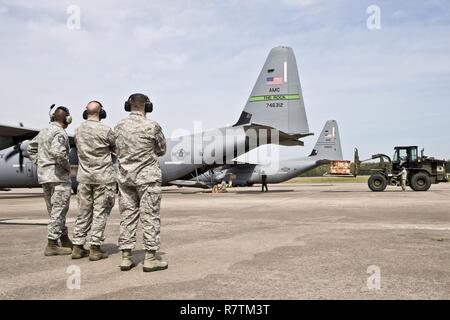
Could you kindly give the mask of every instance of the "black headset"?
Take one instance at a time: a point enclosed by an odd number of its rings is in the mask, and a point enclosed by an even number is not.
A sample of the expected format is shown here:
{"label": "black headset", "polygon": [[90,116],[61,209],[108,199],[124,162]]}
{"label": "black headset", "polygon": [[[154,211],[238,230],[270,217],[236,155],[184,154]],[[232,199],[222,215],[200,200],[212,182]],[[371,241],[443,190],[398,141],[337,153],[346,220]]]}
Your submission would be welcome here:
{"label": "black headset", "polygon": [[130,112],[131,110],[131,106],[134,99],[137,95],[142,95],[146,97],[145,108],[145,112],[147,113],[151,113],[153,110],[153,105],[148,96],[141,94],[132,94],[125,103],[124,106],[126,112]]}
{"label": "black headset", "polygon": [[[55,112],[58,110],[62,110],[67,114],[65,118],[64,119],[64,124],[67,125],[71,124],[73,119],[72,120],[69,109],[63,106],[60,106],[56,108]],[[55,116],[53,112],[52,114],[52,111],[55,106],[55,104],[52,104],[50,107],[49,115],[50,117],[50,121],[53,122],[55,121]]]}
{"label": "black headset", "polygon": [[[105,119],[107,118],[107,114],[105,110],[104,111],[103,106],[99,101],[95,100],[93,100],[89,102],[89,103],[93,102],[98,104],[101,107],[99,116],[100,120]],[[83,113],[83,119],[86,120],[88,119],[88,114],[86,109]]]}

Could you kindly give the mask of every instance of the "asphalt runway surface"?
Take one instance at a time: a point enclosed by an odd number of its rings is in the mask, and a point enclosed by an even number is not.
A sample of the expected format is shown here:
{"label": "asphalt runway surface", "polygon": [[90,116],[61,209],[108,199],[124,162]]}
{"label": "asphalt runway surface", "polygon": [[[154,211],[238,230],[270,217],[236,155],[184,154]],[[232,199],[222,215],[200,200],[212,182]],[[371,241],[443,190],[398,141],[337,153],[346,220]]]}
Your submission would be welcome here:
{"label": "asphalt runway surface", "polygon": [[[120,272],[119,267],[121,257],[117,243],[120,220],[117,201],[108,223],[104,247],[111,256],[105,260],[91,263],[88,259],[72,260],[69,256],[45,257],[43,253],[46,242],[46,229],[47,215],[41,189],[20,189],[0,193],[0,299],[450,299],[450,184],[433,185],[429,192],[402,192],[397,188],[390,188],[384,193],[371,193],[365,184],[338,184],[269,185],[270,193],[261,193],[259,187],[247,188],[234,188],[225,194],[214,194],[198,189],[169,187],[164,189],[162,208],[161,256],[169,262],[169,270],[143,274],[142,230],[138,234],[138,241],[134,256],[138,266],[128,272]],[[76,197],[72,196],[68,225],[71,238],[77,212]]]}

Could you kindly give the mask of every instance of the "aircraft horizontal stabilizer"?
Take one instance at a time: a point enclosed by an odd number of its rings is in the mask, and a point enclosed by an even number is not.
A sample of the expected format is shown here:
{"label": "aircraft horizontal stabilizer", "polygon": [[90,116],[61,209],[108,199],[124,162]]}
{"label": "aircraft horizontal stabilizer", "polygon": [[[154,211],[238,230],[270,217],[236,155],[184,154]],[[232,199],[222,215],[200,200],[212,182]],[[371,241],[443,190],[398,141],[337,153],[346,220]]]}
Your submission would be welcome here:
{"label": "aircraft horizontal stabilizer", "polygon": [[[313,133],[299,134],[289,134],[278,129],[266,125],[254,124],[244,125],[244,129],[247,133],[250,130],[254,130],[256,132],[259,139],[263,138],[266,139],[268,144],[276,144],[284,146],[304,146],[304,142],[299,140],[300,139],[309,136],[313,135]],[[272,140],[278,137],[278,141],[274,141]],[[249,136],[253,136],[250,133]]]}
{"label": "aircraft horizontal stabilizer", "polygon": [[316,165],[320,166],[323,165],[327,165],[331,163],[333,161],[329,160],[321,159],[322,160],[317,160],[316,163]]}
{"label": "aircraft horizontal stabilizer", "polygon": [[197,188],[208,189],[212,187],[209,185],[200,181],[181,180],[174,180],[167,183],[170,185],[181,186],[188,187],[192,187]]}

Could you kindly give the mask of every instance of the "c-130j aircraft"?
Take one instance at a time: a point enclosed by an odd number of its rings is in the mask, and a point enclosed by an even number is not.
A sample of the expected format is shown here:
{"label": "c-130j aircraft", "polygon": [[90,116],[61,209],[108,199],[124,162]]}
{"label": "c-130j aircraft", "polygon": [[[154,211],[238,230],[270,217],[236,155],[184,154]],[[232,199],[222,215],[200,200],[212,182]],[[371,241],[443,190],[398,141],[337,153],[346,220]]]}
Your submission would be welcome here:
{"label": "c-130j aircraft", "polygon": [[[162,174],[162,185],[179,185],[183,180],[195,187],[190,180],[194,174],[198,176],[214,168],[228,164],[235,164],[235,158],[265,144],[277,144],[285,146],[303,146],[302,138],[312,135],[309,129],[295,56],[291,47],[276,47],[271,50],[260,73],[255,85],[237,123],[231,127],[225,127],[210,131],[196,133],[167,141],[167,154],[160,159]],[[29,141],[38,134],[40,130],[14,126],[0,125],[0,189],[19,188],[30,188],[39,187],[36,171],[36,165],[29,160],[26,151]],[[70,161],[75,170],[78,163],[77,153],[72,137],[70,137],[71,142]],[[76,178],[72,177],[73,190],[77,187]]]}
{"label": "c-130j aircraft", "polygon": [[236,164],[229,164],[217,169],[209,171],[199,176],[192,179],[192,181],[196,181],[198,184],[203,183],[206,189],[225,180],[229,179],[230,175],[234,177],[231,184],[239,186],[249,186],[262,183],[262,175],[267,175],[267,183],[274,184],[281,183],[299,176],[308,171],[336,160],[343,160],[342,150],[338,125],[335,120],[328,120],[325,125],[312,151],[308,156],[280,161],[275,164],[254,164],[250,163]]}

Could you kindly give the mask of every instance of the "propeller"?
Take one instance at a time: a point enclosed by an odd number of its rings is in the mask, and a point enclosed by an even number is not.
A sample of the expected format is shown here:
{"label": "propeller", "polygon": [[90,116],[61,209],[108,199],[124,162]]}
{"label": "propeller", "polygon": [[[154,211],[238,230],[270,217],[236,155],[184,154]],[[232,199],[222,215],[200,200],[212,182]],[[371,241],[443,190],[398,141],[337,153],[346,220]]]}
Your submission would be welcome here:
{"label": "propeller", "polygon": [[5,157],[5,162],[6,162],[11,158],[17,155],[18,153],[19,157],[19,168],[20,172],[23,172],[23,168],[24,158],[23,151],[21,147],[21,143],[19,143],[15,145],[12,151],[8,153]]}
{"label": "propeller", "polygon": [[[22,143],[20,142],[16,144],[11,152],[7,154],[5,158],[5,162],[16,155],[19,154],[19,166],[20,172],[23,172],[24,155],[23,154]],[[23,123],[19,121],[19,125],[20,127],[24,127]]]}

